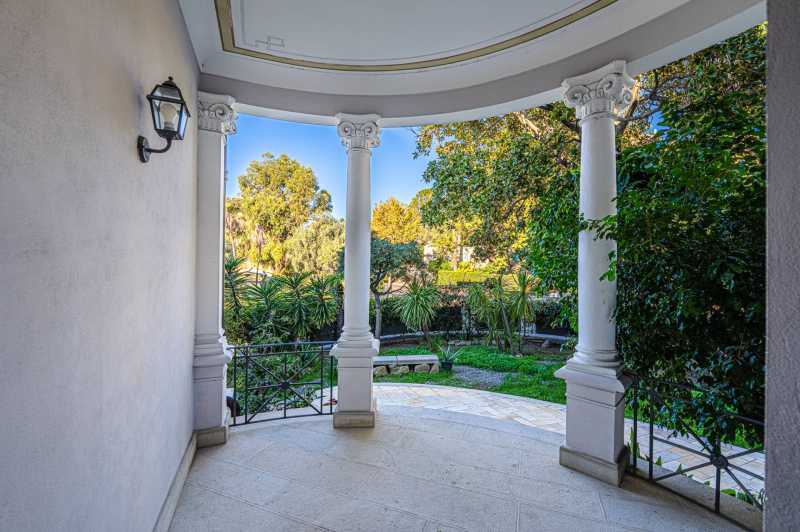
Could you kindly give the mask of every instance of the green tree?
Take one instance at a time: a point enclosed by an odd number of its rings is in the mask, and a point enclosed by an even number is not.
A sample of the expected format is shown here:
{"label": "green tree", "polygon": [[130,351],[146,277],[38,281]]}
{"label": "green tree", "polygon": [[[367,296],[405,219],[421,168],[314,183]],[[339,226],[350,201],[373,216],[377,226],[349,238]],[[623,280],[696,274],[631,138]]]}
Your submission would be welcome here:
{"label": "green tree", "polygon": [[[375,308],[374,336],[380,339],[381,331],[383,298],[403,290],[423,266],[422,255],[419,245],[415,242],[395,243],[373,237],[371,242],[370,292],[373,297]],[[344,251],[339,255],[339,271],[341,275],[344,270]]]}
{"label": "green tree", "polygon": [[763,416],[765,232],[765,27],[759,27],[641,77],[639,111],[653,117],[658,128],[644,143],[623,146],[619,158],[617,216],[601,220],[581,221],[578,216],[576,170],[553,180],[533,211],[529,229],[531,270],[548,286],[575,295],[577,231],[583,223],[598,231],[599,238],[615,237],[619,251],[607,276],[618,280],[617,320],[619,349],[627,367],[647,376],[692,383],[708,390],[704,396],[685,396],[678,414],[697,420],[706,435],[731,438],[743,427],[717,414],[722,409],[760,420]]}
{"label": "green tree", "polygon": [[393,243],[377,238],[372,238],[371,245],[370,291],[373,297],[375,306],[375,316],[374,333],[376,338],[380,338],[382,318],[382,298],[404,290],[416,271],[422,267],[422,255],[419,247],[415,242],[399,243]]}
{"label": "green tree", "polygon": [[422,224],[419,209],[402,203],[394,197],[390,197],[387,201],[377,203],[372,212],[372,232],[378,238],[396,244],[422,241],[423,237]]}
{"label": "green tree", "polygon": [[330,275],[337,271],[338,257],[344,246],[344,222],[326,214],[315,218],[292,234],[285,244],[285,263],[288,270],[294,272],[313,272],[320,274]]}
{"label": "green tree", "polygon": [[235,258],[241,256],[246,256],[249,250],[249,244],[246,232],[246,224],[241,209],[241,198],[235,197],[233,198],[226,198],[224,224],[226,253]]}
{"label": "green tree", "polygon": [[250,247],[250,260],[260,267],[265,267],[279,273],[286,268],[286,242],[297,229],[302,227],[314,217],[327,213],[331,209],[329,193],[319,189],[316,177],[311,169],[283,154],[277,158],[267,152],[259,161],[252,161],[243,175],[239,177],[241,196],[240,204],[247,231],[255,241]]}

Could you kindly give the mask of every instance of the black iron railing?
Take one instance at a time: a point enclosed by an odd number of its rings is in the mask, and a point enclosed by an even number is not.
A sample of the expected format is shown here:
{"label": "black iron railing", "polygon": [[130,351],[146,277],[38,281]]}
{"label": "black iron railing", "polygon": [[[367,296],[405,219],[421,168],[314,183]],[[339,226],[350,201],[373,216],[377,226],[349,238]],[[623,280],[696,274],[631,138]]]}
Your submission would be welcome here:
{"label": "black iron railing", "polygon": [[[755,491],[746,486],[742,479],[744,475],[763,483],[764,475],[733,463],[736,459],[763,452],[763,444],[751,445],[738,440],[734,446],[730,441],[726,442],[724,434],[731,435],[731,427],[735,428],[734,432],[758,435],[753,439],[763,441],[764,422],[720,408],[702,430],[685,412],[685,407],[689,399],[697,399],[707,391],[681,383],[661,381],[656,379],[644,379],[636,375],[628,374],[632,379],[632,384],[627,393],[628,416],[632,411],[633,423],[631,433],[629,471],[650,481],[657,483],[687,499],[687,491],[662,483],[668,479],[681,475],[692,476],[692,472],[711,466],[715,469],[715,482],[706,482],[713,490],[713,504],[707,504],[700,500],[692,500],[742,525],[736,518],[721,511],[721,497],[733,495],[763,511],[764,490]],[[677,448],[699,458],[687,467],[679,466],[673,471],[663,468],[655,446],[658,442]],[[723,473],[727,475],[738,486],[738,490],[722,490]],[[643,450],[639,443],[640,428],[647,431],[647,444]],[[679,442],[673,437],[679,435],[689,440],[689,444]],[[670,433],[668,438],[656,434],[665,430]],[[640,468],[639,460],[645,460],[646,470]],[[736,445],[747,445],[746,449]],[[644,422],[645,426],[640,426],[640,421]]]}
{"label": "black iron railing", "polygon": [[233,356],[228,368],[228,385],[233,391],[231,405],[233,425],[238,425],[289,418],[332,414],[334,405],[333,388],[336,378],[336,362],[329,352],[334,342],[299,342],[278,344],[244,345],[230,347]]}

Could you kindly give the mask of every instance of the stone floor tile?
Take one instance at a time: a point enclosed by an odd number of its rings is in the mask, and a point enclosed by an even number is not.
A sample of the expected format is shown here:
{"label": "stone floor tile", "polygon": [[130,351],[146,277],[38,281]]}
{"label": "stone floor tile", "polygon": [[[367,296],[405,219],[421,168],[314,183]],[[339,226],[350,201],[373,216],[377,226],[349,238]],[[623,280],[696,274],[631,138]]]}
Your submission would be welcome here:
{"label": "stone floor tile", "polygon": [[[380,405],[375,429],[332,429],[329,416],[300,419],[235,428],[227,445],[199,450],[175,518],[173,530],[315,530],[417,530],[451,532],[458,530],[614,530],[645,529],[676,530],[725,530],[731,526],[712,514],[638,478],[627,478],[619,489],[558,465],[558,447],[563,441],[564,406],[480,391],[417,385],[379,385],[374,388]],[[692,458],[691,454],[664,443],[664,455],[678,462]],[[708,467],[696,471],[696,479],[705,478]]]}
{"label": "stone floor tile", "polygon": [[602,495],[601,498],[608,521],[622,525],[660,532],[666,530],[678,532],[718,530],[739,530],[738,527],[732,526],[720,529],[720,523],[715,523],[705,515],[692,514],[695,519],[687,519],[688,510],[682,505],[672,505],[656,504],[654,500],[645,501]]}
{"label": "stone floor tile", "polygon": [[433,482],[401,475],[394,475],[363,483],[359,497],[377,497],[382,502],[392,507],[419,514],[446,524],[477,531],[514,531],[516,527],[516,502],[489,495],[477,493]]}
{"label": "stone floor tile", "polygon": [[187,480],[189,483],[218,492],[222,494],[254,504],[261,504],[288,487],[289,481],[238,464],[215,460],[204,457],[196,457]]}
{"label": "stone floor tile", "polygon": [[[522,459],[522,451],[515,449],[505,449],[494,446],[467,440],[463,438],[455,438],[425,431],[416,432],[412,429],[404,436],[399,445],[407,448],[425,452],[431,456],[438,457],[443,461],[472,465],[480,465],[484,462],[491,463],[492,468],[512,472],[516,472]],[[487,460],[488,456],[493,458]]]}
{"label": "stone floor tile", "polygon": [[226,444],[198,449],[196,453],[196,457],[204,457],[217,458],[224,457],[225,461],[243,463],[256,454],[271,444],[271,442],[261,437],[256,433],[252,432],[232,432]]}
{"label": "stone floor tile", "polygon": [[325,530],[318,527],[274,514],[243,502],[233,499],[194,485],[185,485],[170,527],[170,532],[251,532],[307,532]]}
{"label": "stone floor tile", "polygon": [[340,495],[334,491],[313,486],[314,478],[305,483],[292,482],[280,493],[270,498],[263,506],[279,514],[296,518],[333,530],[364,532],[382,531],[393,532],[420,531],[424,529],[427,519],[412,513],[396,510],[385,505],[361,499]]}
{"label": "stone floor tile", "polygon": [[423,532],[462,532],[466,530],[464,528],[446,525],[433,521],[428,521],[424,527]]}
{"label": "stone floor tile", "polygon": [[529,504],[521,504],[520,509],[518,531],[523,532],[608,532],[622,529],[615,525],[599,520],[586,519],[553,511],[549,509]]}

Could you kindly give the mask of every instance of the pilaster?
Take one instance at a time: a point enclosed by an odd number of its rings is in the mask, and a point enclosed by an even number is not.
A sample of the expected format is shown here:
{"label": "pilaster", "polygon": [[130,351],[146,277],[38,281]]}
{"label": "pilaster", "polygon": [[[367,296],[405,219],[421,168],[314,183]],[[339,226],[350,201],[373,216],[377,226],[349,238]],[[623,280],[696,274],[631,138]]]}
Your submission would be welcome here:
{"label": "pilaster", "polygon": [[229,356],[222,326],[223,286],[224,198],[226,136],[236,132],[236,113],[233,100],[230,96],[201,93],[198,98],[198,156],[195,295],[195,342],[193,367],[194,381],[194,423],[198,447],[223,443],[227,440],[227,413],[225,392],[226,368]]}

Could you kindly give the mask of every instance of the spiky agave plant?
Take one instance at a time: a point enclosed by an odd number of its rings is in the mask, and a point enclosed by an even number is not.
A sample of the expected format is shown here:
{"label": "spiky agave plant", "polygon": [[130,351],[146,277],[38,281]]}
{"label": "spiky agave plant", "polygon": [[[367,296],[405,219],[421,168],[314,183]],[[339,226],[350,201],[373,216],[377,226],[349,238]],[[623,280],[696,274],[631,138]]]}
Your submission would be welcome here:
{"label": "spiky agave plant", "polygon": [[310,288],[310,273],[304,272],[275,276],[274,278],[281,288],[280,294],[283,320],[291,332],[292,337],[297,341],[307,338],[314,324],[311,315],[312,301],[313,297]]}
{"label": "spiky agave plant", "polygon": [[503,346],[507,352],[511,350],[513,335],[513,330],[511,326],[509,307],[509,300],[508,293],[503,284],[503,278],[499,274],[498,277],[490,281],[489,297],[497,322],[502,328],[502,333],[499,340],[502,340]]}
{"label": "spiky agave plant", "polygon": [[310,280],[308,287],[310,294],[310,318],[314,326],[319,329],[336,321],[339,307],[339,287],[342,278],[338,275],[316,276]]}
{"label": "spiky agave plant", "polygon": [[439,291],[433,283],[415,278],[408,286],[405,293],[399,296],[394,300],[393,304],[401,320],[408,327],[413,330],[422,331],[426,342],[430,344],[430,326],[435,316],[435,312],[440,300]]}
{"label": "spiky agave plant", "polygon": [[250,310],[250,314],[253,330],[255,343],[266,343],[277,341],[287,332],[281,321],[283,310],[282,285],[273,277],[265,277],[256,282],[246,286],[245,294]]}
{"label": "spiky agave plant", "polygon": [[237,258],[228,256],[224,263],[223,279],[224,283],[223,298],[223,304],[224,313],[223,317],[224,325],[228,338],[234,342],[246,343],[250,340],[246,312],[246,297],[245,293],[248,285],[247,275],[243,268],[244,258]]}
{"label": "spiky agave plant", "polygon": [[486,291],[485,287],[479,284],[470,285],[467,293],[466,302],[470,312],[486,325],[488,330],[486,341],[491,344],[495,340],[497,332],[498,322],[496,314]]}
{"label": "spiky agave plant", "polygon": [[524,323],[532,321],[535,317],[535,310],[532,296],[535,286],[534,278],[526,269],[520,269],[515,276],[510,301],[510,309],[513,319],[518,323],[519,329],[519,351],[522,351]]}

